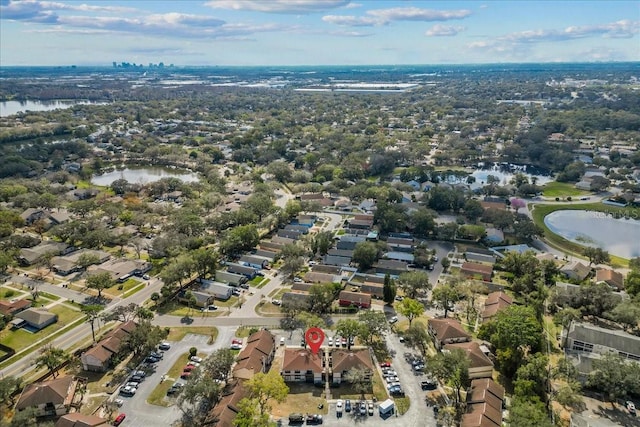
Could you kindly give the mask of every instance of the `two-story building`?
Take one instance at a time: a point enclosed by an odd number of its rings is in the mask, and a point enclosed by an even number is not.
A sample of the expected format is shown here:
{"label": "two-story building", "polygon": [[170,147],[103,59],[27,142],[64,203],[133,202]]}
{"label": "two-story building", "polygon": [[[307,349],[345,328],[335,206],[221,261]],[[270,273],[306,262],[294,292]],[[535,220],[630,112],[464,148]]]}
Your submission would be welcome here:
{"label": "two-story building", "polygon": [[449,318],[435,318],[428,321],[428,332],[432,338],[437,349],[442,349],[447,344],[452,344],[456,343],[467,342],[471,340],[470,334],[465,331],[461,324],[457,320]]}
{"label": "two-story building", "polygon": [[62,376],[52,380],[30,384],[25,387],[19,397],[15,407],[18,412],[30,408],[34,408],[36,412],[36,417],[60,416],[69,412],[70,408],[74,405],[79,404],[80,395],[78,392],[86,383],[86,379],[73,376]]}

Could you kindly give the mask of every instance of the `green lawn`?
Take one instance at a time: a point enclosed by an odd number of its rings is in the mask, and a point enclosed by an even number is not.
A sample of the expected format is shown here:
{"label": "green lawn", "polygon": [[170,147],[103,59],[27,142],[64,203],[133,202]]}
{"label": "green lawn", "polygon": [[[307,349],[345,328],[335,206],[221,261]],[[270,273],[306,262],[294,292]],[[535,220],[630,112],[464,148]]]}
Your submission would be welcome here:
{"label": "green lawn", "polygon": [[58,314],[58,321],[35,333],[30,332],[21,328],[17,330],[11,330],[7,328],[0,333],[0,340],[3,344],[12,348],[17,352],[29,346],[42,339],[51,337],[56,332],[80,318],[84,316],[81,312],[77,311],[63,305],[58,305],[51,308],[50,312]]}
{"label": "green lawn", "polygon": [[19,297],[23,295],[23,293],[19,291],[6,287],[2,287],[1,289],[0,287],[0,299],[18,298]]}
{"label": "green lawn", "polygon": [[559,197],[561,198],[571,196],[571,197],[576,196],[586,195],[590,194],[590,192],[578,189],[577,189],[573,183],[567,183],[554,181],[549,183],[548,183],[543,186],[543,196],[548,197]]}
{"label": "green lawn", "polygon": [[261,279],[258,284],[254,284],[255,287],[260,289],[267,285],[270,281],[270,279],[268,278],[259,278]]}
{"label": "green lawn", "polygon": [[41,297],[43,297],[52,301],[57,301],[61,298],[57,296],[46,292],[38,292],[38,296]]}
{"label": "green lawn", "polygon": [[123,293],[125,293],[131,290],[137,286],[141,285],[141,282],[133,278],[131,278],[123,283],[118,283],[107,289],[103,290],[103,293],[113,296],[118,296]]}

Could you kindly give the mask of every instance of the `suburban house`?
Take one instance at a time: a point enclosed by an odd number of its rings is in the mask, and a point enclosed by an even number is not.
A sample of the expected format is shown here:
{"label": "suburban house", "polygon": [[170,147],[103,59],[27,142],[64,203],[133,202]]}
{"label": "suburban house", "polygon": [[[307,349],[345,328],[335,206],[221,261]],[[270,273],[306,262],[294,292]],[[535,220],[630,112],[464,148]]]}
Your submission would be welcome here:
{"label": "suburban house", "polygon": [[392,260],[380,259],[375,265],[374,263],[375,272],[379,274],[388,274],[391,276],[398,276],[404,272],[408,271],[408,264],[405,262]]}
{"label": "suburban house", "polygon": [[392,251],[407,252],[413,252],[415,246],[414,239],[412,238],[392,237],[388,237],[387,242],[388,249]]}
{"label": "suburban house", "polygon": [[278,252],[268,250],[264,249],[256,249],[253,255],[261,257],[266,259],[271,263],[274,261],[278,254]]}
{"label": "suburban house", "polygon": [[240,410],[238,405],[241,400],[247,396],[246,390],[243,386],[242,381],[235,381],[227,386],[223,392],[220,400],[211,411],[208,415],[205,421],[205,425],[214,425],[217,427],[233,427],[233,422]]}
{"label": "suburban house", "polygon": [[106,262],[112,256],[108,253],[103,251],[86,249],[81,249],[62,256],[56,256],[51,259],[52,268],[57,274],[65,276],[80,270],[82,267],[78,265],[78,262],[83,255],[95,257],[96,264],[100,264]]}
{"label": "suburban house", "polygon": [[[215,300],[214,295],[206,292],[196,291],[192,291],[191,293],[195,299],[195,306],[198,307],[203,308],[213,304]],[[187,295],[186,291],[178,292],[178,298],[182,303],[186,303],[187,305],[191,303],[186,297]]]}
{"label": "suburban house", "polygon": [[219,300],[225,301],[229,299],[232,295],[233,287],[226,284],[210,280],[204,279],[198,279],[197,281],[200,285],[197,289],[198,292],[208,294]]}
{"label": "suburban house", "polygon": [[500,427],[502,424],[502,412],[504,397],[504,388],[495,382],[490,378],[472,380],[471,385],[467,393],[467,412],[463,415],[460,427]]}
{"label": "suburban house", "polygon": [[34,208],[29,208],[22,213],[21,217],[25,222],[25,224],[30,225],[38,221],[44,221],[47,228],[51,226],[65,223],[69,221],[71,217],[68,211],[64,209],[59,209],[55,211],[38,209]]}
{"label": "suburban house", "polygon": [[285,348],[284,353],[283,362],[281,372],[285,382],[304,382],[323,383],[324,361],[325,358],[324,349],[322,349],[316,354],[307,349],[299,348]]}
{"label": "suburban house", "polygon": [[78,412],[74,412],[61,416],[55,424],[55,427],[107,427],[113,425],[103,418],[93,415],[85,415]]}
{"label": "suburban house", "polygon": [[499,291],[497,292],[493,292],[489,294],[485,302],[484,307],[482,314],[482,323],[486,322],[492,318],[500,311],[508,307],[513,304],[513,299],[509,296],[503,292]]}
{"label": "suburban house", "polygon": [[227,272],[231,273],[245,276],[246,278],[250,280],[256,277],[257,271],[255,268],[239,264],[233,263],[227,263]]}
{"label": "suburban house", "polygon": [[411,264],[413,263],[415,258],[413,254],[411,253],[404,252],[400,251],[391,251],[384,254],[384,258],[390,260],[399,261]]}
{"label": "suburban house", "polygon": [[9,301],[3,300],[0,301],[0,315],[5,316],[13,316],[18,313],[30,307],[32,302],[27,299],[20,299],[16,300]]}
{"label": "suburban house", "polygon": [[591,268],[578,261],[571,261],[560,268],[560,272],[569,278],[574,280],[581,281],[585,279],[591,272]]}
{"label": "suburban house", "polygon": [[86,379],[72,376],[63,376],[52,380],[29,384],[22,391],[15,407],[18,412],[30,408],[36,408],[36,416],[40,417],[53,416],[59,416],[68,413],[71,407],[80,403],[80,393],[77,393],[81,388],[86,386]]}
{"label": "suburban house", "polygon": [[104,338],[87,351],[81,355],[81,363],[85,371],[102,372],[106,371],[111,365],[111,360],[113,356],[118,354],[122,347],[124,339],[135,329],[136,325],[132,320],[119,325]]}
{"label": "suburban house", "polygon": [[640,362],[640,337],[629,334],[621,330],[617,330],[607,329],[586,323],[573,322],[564,337],[564,347],[566,352],[584,355],[601,355],[613,353],[636,362]]}
{"label": "suburban house", "polygon": [[308,234],[309,230],[309,228],[305,226],[301,225],[287,224],[284,228],[284,230],[288,231],[292,231],[300,233],[304,235],[304,234]]}
{"label": "suburban house", "polygon": [[495,253],[489,250],[477,248],[468,248],[464,254],[464,256],[467,261],[491,264],[495,264],[496,260],[496,256]]}
{"label": "suburban house", "polygon": [[360,291],[364,293],[370,294],[374,298],[382,299],[384,296],[384,284],[377,283],[371,282],[364,282],[360,287]]}
{"label": "suburban house", "polygon": [[268,330],[264,329],[249,336],[245,347],[238,355],[236,359],[237,362],[233,369],[233,376],[238,379],[250,379],[256,374],[261,372],[266,373],[274,358],[276,349],[275,338]]}
{"label": "suburban house", "polygon": [[20,250],[20,255],[18,256],[18,260],[22,266],[28,266],[34,264],[42,257],[48,254],[51,254],[57,256],[69,253],[75,249],[63,243],[47,241],[31,248],[24,248]]}
{"label": "suburban house", "polygon": [[[556,282],[555,287],[555,294],[554,298],[557,305],[562,306],[568,304],[573,298],[579,294],[581,287],[581,285],[572,284],[564,282]],[[621,302],[626,299],[629,299],[629,295],[623,292],[619,292],[613,291],[610,295],[612,300],[617,304]]]}
{"label": "suburban house", "polygon": [[231,286],[237,286],[245,283],[248,281],[247,277],[241,274],[237,274],[226,271],[216,271],[215,276],[215,280],[223,283],[227,283]]}
{"label": "suburban house", "polygon": [[447,344],[457,343],[470,341],[471,337],[457,320],[449,318],[435,318],[428,321],[428,332],[434,341],[436,348],[441,349]]}
{"label": "suburban house", "polygon": [[362,236],[350,235],[346,235],[339,236],[338,235],[339,239],[336,244],[336,249],[350,250],[354,250],[358,243],[366,241],[366,237]]}
{"label": "suburban house", "polygon": [[343,280],[341,275],[336,275],[327,273],[317,272],[312,271],[306,273],[303,278],[305,282],[314,283],[339,283]]}
{"label": "suburban house", "polygon": [[335,385],[345,381],[345,377],[348,371],[354,368],[363,369],[367,380],[370,380],[374,369],[369,348],[351,348],[350,350],[337,348],[330,350],[330,364],[332,376],[332,381]]}
{"label": "suburban house", "polygon": [[262,269],[269,265],[269,260],[263,257],[254,255],[243,255],[238,262],[243,265],[244,265],[258,269]]}
{"label": "suburban house", "polygon": [[39,308],[29,308],[20,312],[15,315],[15,319],[20,319],[24,322],[19,326],[23,326],[25,324],[37,330],[40,330],[58,321],[58,315],[50,312],[45,309]]}
{"label": "suburban house", "polygon": [[141,276],[152,269],[152,263],[140,260],[128,259],[122,259],[116,259],[110,260],[99,265],[95,265],[88,268],[88,272],[94,274],[107,272],[110,275],[112,279],[121,283],[133,276]]}
{"label": "suburban house", "polygon": [[466,352],[470,363],[469,366],[469,379],[482,378],[491,378],[493,371],[493,363],[477,342],[471,341],[470,342],[447,344],[444,347],[444,351],[458,348]]}
{"label": "suburban house", "polygon": [[282,304],[305,305],[309,303],[310,299],[310,295],[308,292],[298,291],[293,292],[287,292],[282,295]]}
{"label": "suburban house", "polygon": [[624,277],[622,274],[611,269],[597,269],[595,279],[596,283],[605,283],[611,287],[619,291],[624,289]]}
{"label": "suburban house", "polygon": [[341,291],[339,295],[339,306],[349,306],[353,305],[357,306],[361,308],[370,308],[371,304],[371,295],[362,293],[347,291]]}
{"label": "suburban house", "polygon": [[480,279],[487,282],[490,282],[492,277],[493,269],[492,265],[482,264],[477,263],[473,262],[464,262],[461,267],[460,271],[462,275],[468,278],[473,278]]}
{"label": "suburban house", "polygon": [[350,257],[340,256],[336,255],[332,255],[326,254],[323,259],[323,263],[327,265],[338,266],[349,266],[351,262],[352,258]]}

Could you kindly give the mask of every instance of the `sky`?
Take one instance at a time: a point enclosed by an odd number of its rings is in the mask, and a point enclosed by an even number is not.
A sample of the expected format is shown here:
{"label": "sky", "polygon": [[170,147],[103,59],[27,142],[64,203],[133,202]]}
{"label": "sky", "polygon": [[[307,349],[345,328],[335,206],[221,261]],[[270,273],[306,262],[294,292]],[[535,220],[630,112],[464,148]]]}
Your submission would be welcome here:
{"label": "sky", "polygon": [[640,0],[540,1],[312,0],[85,0],[0,0],[0,66],[25,65],[111,65],[112,61],[145,64],[162,62],[179,66],[227,65],[242,66],[277,65],[370,65],[553,62],[640,61]]}

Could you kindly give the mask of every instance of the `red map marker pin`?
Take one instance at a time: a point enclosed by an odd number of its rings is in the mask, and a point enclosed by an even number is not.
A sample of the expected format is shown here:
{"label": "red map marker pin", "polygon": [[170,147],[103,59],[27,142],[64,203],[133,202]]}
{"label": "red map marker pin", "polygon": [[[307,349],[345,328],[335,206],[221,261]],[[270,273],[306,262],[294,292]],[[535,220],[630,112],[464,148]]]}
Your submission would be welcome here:
{"label": "red map marker pin", "polygon": [[308,329],[305,334],[306,342],[313,353],[317,354],[324,340],[325,336],[324,332],[320,328],[314,327]]}

